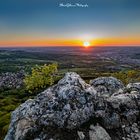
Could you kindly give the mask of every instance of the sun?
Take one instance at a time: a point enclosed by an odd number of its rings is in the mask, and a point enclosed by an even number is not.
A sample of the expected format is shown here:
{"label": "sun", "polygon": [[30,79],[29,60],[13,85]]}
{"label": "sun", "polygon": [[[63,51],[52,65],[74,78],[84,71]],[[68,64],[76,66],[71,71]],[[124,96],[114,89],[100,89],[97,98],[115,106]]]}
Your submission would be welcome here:
{"label": "sun", "polygon": [[87,48],[88,47],[90,46],[90,42],[86,41],[84,43],[83,41],[83,46]]}

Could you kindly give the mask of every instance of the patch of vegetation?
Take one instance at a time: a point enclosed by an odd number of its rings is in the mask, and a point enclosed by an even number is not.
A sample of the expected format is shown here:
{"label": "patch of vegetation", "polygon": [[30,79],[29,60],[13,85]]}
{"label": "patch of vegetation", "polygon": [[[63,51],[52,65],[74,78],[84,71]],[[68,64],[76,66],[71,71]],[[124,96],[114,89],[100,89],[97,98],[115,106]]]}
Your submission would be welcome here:
{"label": "patch of vegetation", "polygon": [[42,89],[53,84],[54,84],[54,83],[57,78],[56,74],[57,72],[57,64],[49,64],[51,65],[38,66],[34,67],[31,72],[31,74],[27,75],[26,76],[24,81],[26,88],[30,93],[38,91],[40,89]]}
{"label": "patch of vegetation", "polygon": [[126,71],[122,71],[118,72],[112,74],[112,76],[117,77],[115,78],[119,79],[125,84],[137,82],[140,82],[140,70],[130,70]]}
{"label": "patch of vegetation", "polygon": [[12,90],[4,91],[0,93],[0,140],[2,140],[6,134],[9,126],[11,114],[12,111],[16,109],[15,108],[19,106],[21,103],[23,99],[18,99],[20,98],[20,94],[24,94],[23,95],[25,94],[24,91],[19,89],[20,90]]}

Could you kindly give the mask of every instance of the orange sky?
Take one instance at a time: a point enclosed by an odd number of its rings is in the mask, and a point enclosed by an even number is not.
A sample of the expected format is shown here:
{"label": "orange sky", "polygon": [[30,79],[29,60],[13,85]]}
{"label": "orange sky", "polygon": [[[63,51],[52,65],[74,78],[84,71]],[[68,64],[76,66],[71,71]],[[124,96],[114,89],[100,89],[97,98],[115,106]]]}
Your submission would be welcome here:
{"label": "orange sky", "polygon": [[6,47],[20,46],[18,47],[22,46],[26,46],[24,47],[31,46],[83,46],[83,42],[85,41],[89,41],[92,47],[93,46],[140,46],[140,38],[136,37],[135,38],[131,38],[127,37],[129,38],[102,38],[96,39],[84,40],[76,39],[78,40],[70,39],[58,39],[60,40],[52,39],[53,40],[49,39],[48,40],[46,39],[35,40],[33,39],[26,39],[28,38],[24,39],[10,40],[11,39],[7,40],[0,41],[0,45],[1,47],[5,47],[8,46]]}
{"label": "orange sky", "polygon": [[[65,8],[59,7],[58,0],[16,0],[7,2],[7,0],[0,0],[0,47],[6,47],[13,46],[11,47],[20,46],[69,46],[83,46],[83,41],[90,41],[91,46],[140,46],[140,0],[86,0],[86,3],[90,6],[87,8],[78,7],[72,8]],[[72,3],[75,3],[75,0],[71,0]]]}

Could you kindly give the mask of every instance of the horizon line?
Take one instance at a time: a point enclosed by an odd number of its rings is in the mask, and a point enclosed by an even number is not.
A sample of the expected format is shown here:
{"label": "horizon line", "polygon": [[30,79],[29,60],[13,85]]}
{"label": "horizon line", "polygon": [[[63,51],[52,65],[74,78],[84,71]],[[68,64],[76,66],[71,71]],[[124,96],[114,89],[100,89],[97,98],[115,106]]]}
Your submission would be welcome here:
{"label": "horizon line", "polygon": [[[0,48],[56,48],[65,47],[63,48],[67,47],[80,48],[78,47],[83,48],[85,48],[84,46],[65,46],[61,45],[63,46],[0,46]],[[140,47],[140,45],[104,45],[100,46],[96,45],[97,46],[90,46],[86,48],[92,48],[103,47]]]}

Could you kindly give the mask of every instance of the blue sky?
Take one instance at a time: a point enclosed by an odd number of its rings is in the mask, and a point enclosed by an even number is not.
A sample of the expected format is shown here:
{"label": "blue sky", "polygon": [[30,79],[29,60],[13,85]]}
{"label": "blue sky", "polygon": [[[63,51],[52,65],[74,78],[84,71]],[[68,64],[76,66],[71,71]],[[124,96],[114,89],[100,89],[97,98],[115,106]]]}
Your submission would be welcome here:
{"label": "blue sky", "polygon": [[[16,36],[23,38],[27,35],[29,38],[52,39],[59,38],[57,39],[66,38],[78,38],[81,36],[88,35],[94,38],[111,37],[131,37],[140,36],[140,0],[0,0],[0,33],[1,41],[6,40],[6,38],[8,42],[10,36],[10,40],[18,38]],[[87,8],[60,8],[58,3],[70,3],[74,4],[75,3],[87,4],[90,6]]]}

